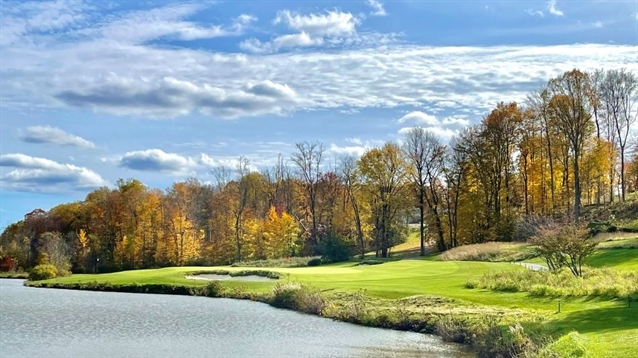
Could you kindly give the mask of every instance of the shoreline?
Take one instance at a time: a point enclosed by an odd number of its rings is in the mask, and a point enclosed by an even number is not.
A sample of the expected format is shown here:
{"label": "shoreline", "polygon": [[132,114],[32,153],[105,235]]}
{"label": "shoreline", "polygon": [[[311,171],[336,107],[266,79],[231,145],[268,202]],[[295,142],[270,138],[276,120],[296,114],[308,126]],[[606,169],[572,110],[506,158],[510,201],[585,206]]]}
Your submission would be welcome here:
{"label": "shoreline", "polygon": [[[538,320],[540,316],[528,311],[515,309],[501,309],[485,306],[467,305],[454,299],[430,296],[416,296],[395,300],[370,297],[361,292],[355,293],[335,291],[330,289],[319,291],[294,282],[280,282],[281,287],[299,285],[293,291],[299,290],[307,302],[283,301],[277,299],[277,295],[272,292],[257,292],[235,287],[224,287],[221,280],[209,280],[207,285],[201,286],[178,284],[112,284],[107,282],[71,283],[51,283],[25,280],[24,285],[28,287],[112,292],[165,294],[246,300],[264,303],[276,308],[280,308],[362,326],[434,335],[441,338],[443,342],[460,344],[479,357],[483,356],[494,349],[491,345],[497,344],[498,337],[490,337],[490,327],[512,327]],[[420,307],[423,311],[413,311],[410,307]],[[533,330],[525,333],[535,333]]]}

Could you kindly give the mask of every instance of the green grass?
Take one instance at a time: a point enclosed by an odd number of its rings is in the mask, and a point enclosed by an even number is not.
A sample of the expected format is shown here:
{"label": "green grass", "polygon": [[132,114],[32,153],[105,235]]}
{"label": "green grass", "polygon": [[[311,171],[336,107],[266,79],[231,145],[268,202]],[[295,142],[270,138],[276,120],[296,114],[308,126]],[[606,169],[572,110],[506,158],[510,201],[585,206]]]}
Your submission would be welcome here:
{"label": "green grass", "polygon": [[[366,266],[356,266],[351,262],[312,267],[294,268],[269,268],[269,270],[282,273],[284,278],[278,281],[298,281],[323,290],[354,292],[363,289],[369,296],[385,299],[395,299],[418,295],[431,295],[453,298],[469,303],[499,308],[521,309],[542,312],[558,332],[567,333],[572,330],[577,330],[589,338],[591,346],[602,357],[609,357],[637,355],[638,351],[634,343],[638,330],[638,303],[633,308],[622,308],[627,302],[592,298],[573,298],[561,299],[561,313],[556,313],[557,300],[548,298],[534,298],[525,293],[511,293],[465,288],[465,283],[471,279],[478,279],[486,273],[513,270],[525,270],[525,268],[505,263],[494,263],[458,261],[403,260],[386,262],[382,265]],[[188,280],[183,277],[190,272],[212,269],[237,270],[246,270],[246,268],[218,267],[176,267],[160,269],[128,271],[106,274],[75,275],[43,282],[71,283],[76,282],[108,282],[112,284],[138,283],[175,284],[198,286],[206,285],[204,281]],[[592,258],[593,262],[604,264],[611,263],[620,267],[632,267],[627,254],[621,255],[626,251],[638,254],[638,250],[602,250],[599,257]],[[241,282],[223,281],[224,286],[241,286],[256,292],[268,292],[276,283],[266,282]]]}

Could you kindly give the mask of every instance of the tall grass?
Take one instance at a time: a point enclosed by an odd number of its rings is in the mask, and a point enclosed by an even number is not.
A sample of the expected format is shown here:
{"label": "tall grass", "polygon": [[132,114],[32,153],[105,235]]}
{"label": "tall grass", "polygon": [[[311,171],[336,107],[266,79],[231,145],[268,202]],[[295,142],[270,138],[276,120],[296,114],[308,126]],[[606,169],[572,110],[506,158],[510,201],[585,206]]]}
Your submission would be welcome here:
{"label": "tall grass", "polygon": [[582,297],[627,298],[638,299],[638,272],[632,271],[619,271],[611,269],[603,269],[585,268],[582,278],[574,276],[569,270],[565,269],[558,272],[524,270],[490,273],[485,274],[479,281],[467,281],[466,288],[482,288],[506,292],[527,292],[536,297],[559,297],[563,296]]}
{"label": "tall grass", "polygon": [[318,257],[288,257],[290,258],[269,259],[265,260],[243,261],[237,262],[230,265],[233,267],[280,267],[284,268],[293,267],[303,267],[308,266],[308,262],[314,258]]}
{"label": "tall grass", "polygon": [[460,246],[447,251],[443,253],[439,256],[440,260],[447,261],[479,261],[500,262],[519,261],[528,259],[536,256],[532,245],[522,243],[487,242],[487,243]]}

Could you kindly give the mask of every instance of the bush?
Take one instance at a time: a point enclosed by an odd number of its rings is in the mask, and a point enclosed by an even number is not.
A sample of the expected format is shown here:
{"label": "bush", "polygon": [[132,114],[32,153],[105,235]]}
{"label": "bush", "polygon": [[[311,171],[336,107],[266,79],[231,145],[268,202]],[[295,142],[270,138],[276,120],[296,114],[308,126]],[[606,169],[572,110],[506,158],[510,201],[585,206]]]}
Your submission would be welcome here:
{"label": "bush", "polygon": [[527,292],[536,297],[559,297],[563,296],[582,297],[591,296],[626,299],[628,297],[638,296],[638,272],[630,271],[618,271],[611,269],[601,269],[587,268],[583,273],[583,277],[576,277],[569,270],[564,268],[558,272],[523,270],[490,273],[486,274],[478,281],[478,286],[473,282],[468,281],[465,287],[471,286],[505,292]]}
{"label": "bush", "polygon": [[361,261],[356,264],[355,265],[355,266],[366,265],[376,265],[385,263],[385,261],[379,260],[370,259],[366,259]]}
{"label": "bush", "polygon": [[58,272],[57,268],[53,265],[49,264],[42,264],[34,267],[31,271],[29,275],[29,280],[34,281],[44,280],[51,279],[57,277]]}
{"label": "bush", "polygon": [[588,351],[586,338],[576,332],[573,332],[561,337],[557,341],[550,344],[539,352],[537,356],[539,358],[553,358],[557,357],[566,358],[581,358],[594,357],[589,350]]}
{"label": "bush", "polygon": [[314,258],[309,261],[308,262],[307,266],[318,266],[322,264],[322,259],[320,258]]}
{"label": "bush", "polygon": [[319,292],[301,284],[288,282],[283,284],[277,284],[273,289],[270,304],[275,307],[290,309],[307,313],[320,315],[325,306],[325,301]]}
{"label": "bush", "polygon": [[322,255],[322,259],[327,262],[340,262],[349,260],[353,254],[354,251],[353,248],[345,239],[331,233],[326,236],[325,240],[322,240],[319,246],[319,251]]}
{"label": "bush", "polygon": [[270,259],[264,260],[244,261],[236,262],[231,265],[233,267],[303,267],[308,266],[308,262],[314,257],[290,257],[288,258]]}

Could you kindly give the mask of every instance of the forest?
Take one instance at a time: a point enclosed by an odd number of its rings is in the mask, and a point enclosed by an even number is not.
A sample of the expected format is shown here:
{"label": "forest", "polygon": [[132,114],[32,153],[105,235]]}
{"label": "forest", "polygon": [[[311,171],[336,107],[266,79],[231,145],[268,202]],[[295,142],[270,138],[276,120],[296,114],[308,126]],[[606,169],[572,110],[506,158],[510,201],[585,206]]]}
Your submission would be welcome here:
{"label": "forest", "polygon": [[247,157],[238,158],[236,167],[217,167],[213,172],[215,180],[209,184],[194,178],[174,183],[165,190],[150,188],[135,179],[119,179],[114,188],[104,187],[89,192],[83,201],[60,204],[47,211],[36,209],[5,228],[0,237],[1,270],[29,269],[43,262],[54,264],[60,272],[99,272],[186,265],[224,265],[239,261],[321,255],[334,262],[374,251],[379,258],[391,255],[392,248],[406,239],[411,225],[419,228],[422,256],[429,250],[444,251],[461,245],[497,241],[524,241],[533,236],[536,223],[547,220],[581,221],[581,208],[624,200],[628,194],[638,190],[638,152],[635,135],[638,116],[638,77],[628,69],[585,71],[574,69],[551,79],[521,103],[500,102],[479,123],[465,128],[447,143],[428,130],[415,126],[398,142],[389,142],[366,151],[361,157],[343,156],[333,163],[326,159],[326,148],[322,142],[299,142],[290,158],[279,155],[275,166],[253,170]]}

